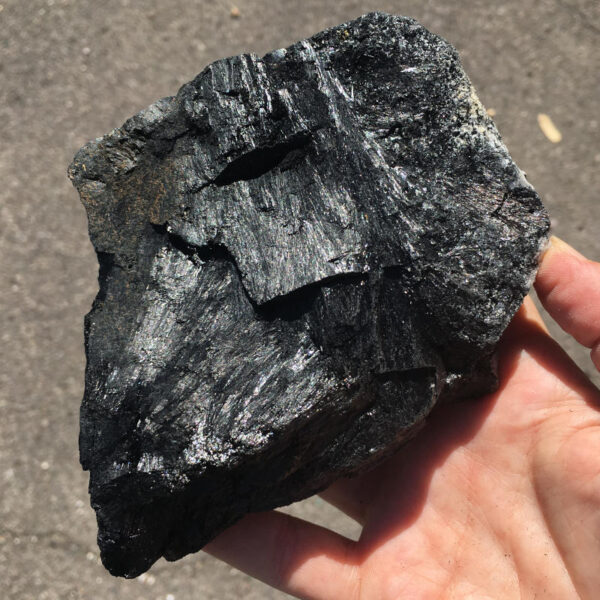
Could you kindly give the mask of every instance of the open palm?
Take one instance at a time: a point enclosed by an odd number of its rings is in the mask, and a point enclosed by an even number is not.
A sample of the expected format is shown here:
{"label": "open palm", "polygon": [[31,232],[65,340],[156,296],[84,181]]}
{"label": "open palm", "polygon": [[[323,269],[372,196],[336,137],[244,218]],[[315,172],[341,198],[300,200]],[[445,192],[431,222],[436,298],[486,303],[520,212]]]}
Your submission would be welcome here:
{"label": "open palm", "polygon": [[[323,528],[278,512],[249,515],[206,547],[214,555],[268,583],[298,597],[317,600],[485,599],[540,598],[547,599],[600,598],[600,569],[596,566],[600,553],[600,393],[549,336],[532,302],[527,300],[504,336],[499,349],[500,389],[479,400],[437,407],[424,430],[384,464],[360,477],[338,481],[322,496],[364,526],[357,543]],[[593,359],[600,368],[600,265],[587,260],[556,239],[542,261],[536,285],[540,298],[557,322],[591,350]]]}

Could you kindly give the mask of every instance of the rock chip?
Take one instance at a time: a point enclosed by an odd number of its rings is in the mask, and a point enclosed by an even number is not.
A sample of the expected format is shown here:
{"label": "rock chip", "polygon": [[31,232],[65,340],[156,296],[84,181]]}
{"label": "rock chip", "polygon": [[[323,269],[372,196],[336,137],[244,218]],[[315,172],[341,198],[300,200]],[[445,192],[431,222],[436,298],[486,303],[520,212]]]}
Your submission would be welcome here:
{"label": "rock chip", "polygon": [[90,235],[100,262],[100,290],[85,323],[87,364],[85,394],[81,409],[80,462],[90,473],[90,499],[97,514],[102,561],[112,574],[132,577],[143,573],[162,555],[172,561],[197,550],[248,512],[275,508],[314,494],[338,478],[370,468],[417,432],[437,401],[475,397],[497,386],[493,363],[495,345],[531,286],[550,223],[538,196],[509,155],[464,71],[453,47],[411,19],[374,12],[262,57],[248,53],[214,62],[173,97],[164,98],[78,152],[69,172],[87,210]]}

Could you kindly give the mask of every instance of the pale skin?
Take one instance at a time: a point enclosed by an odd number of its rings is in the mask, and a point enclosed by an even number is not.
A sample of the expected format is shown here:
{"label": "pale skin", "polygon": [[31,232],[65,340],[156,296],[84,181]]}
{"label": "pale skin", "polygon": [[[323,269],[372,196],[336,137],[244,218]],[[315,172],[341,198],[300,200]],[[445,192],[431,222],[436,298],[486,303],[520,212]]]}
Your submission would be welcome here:
{"label": "pale skin", "polygon": [[[600,599],[600,393],[550,336],[532,301],[527,299],[504,336],[499,349],[500,388],[497,392],[479,400],[438,407],[422,432],[385,463],[365,475],[337,482],[321,496],[364,527],[357,542],[326,529],[276,511],[250,515],[219,536],[205,550],[239,569],[298,598],[313,600],[563,599]],[[594,365],[600,370],[600,264],[588,260],[555,237],[544,255],[535,286],[542,303],[561,327],[590,350]]]}

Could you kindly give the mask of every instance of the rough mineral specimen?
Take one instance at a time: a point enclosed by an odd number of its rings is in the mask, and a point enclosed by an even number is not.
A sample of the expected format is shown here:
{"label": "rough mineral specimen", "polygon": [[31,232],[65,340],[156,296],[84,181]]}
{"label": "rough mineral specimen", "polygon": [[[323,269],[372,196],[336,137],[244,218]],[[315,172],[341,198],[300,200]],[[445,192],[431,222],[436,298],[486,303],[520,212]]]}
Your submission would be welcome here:
{"label": "rough mineral specimen", "polygon": [[262,57],[244,54],[215,62],[173,96],[161,100],[78,152],[69,172],[88,212],[90,235],[100,260],[100,291],[86,320],[87,383],[81,411],[80,461],[90,472],[91,502],[97,513],[102,561],[113,574],[135,577],[163,556],[172,561],[198,549],[246,513],[280,506],[316,493],[337,478],[372,466],[414,434],[438,400],[475,396],[494,389],[493,348],[530,287],[550,224],[538,196],[513,162],[462,69],[455,49],[411,19],[375,12]]}

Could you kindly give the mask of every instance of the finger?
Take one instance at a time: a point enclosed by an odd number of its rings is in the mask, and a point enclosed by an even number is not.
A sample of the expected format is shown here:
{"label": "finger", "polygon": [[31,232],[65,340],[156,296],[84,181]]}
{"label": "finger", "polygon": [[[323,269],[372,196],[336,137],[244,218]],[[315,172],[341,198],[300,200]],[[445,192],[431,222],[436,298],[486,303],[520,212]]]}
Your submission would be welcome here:
{"label": "finger", "polygon": [[356,545],[353,541],[326,529],[283,513],[274,511],[248,515],[221,534],[204,548],[207,552],[254,577],[289,594],[308,600],[356,599],[359,586],[359,567],[356,558]]}
{"label": "finger", "polygon": [[581,344],[592,349],[591,357],[596,367],[600,370],[600,264],[589,260],[558,238],[553,237],[549,248],[543,256],[535,284],[536,290],[541,302],[555,321]]}

